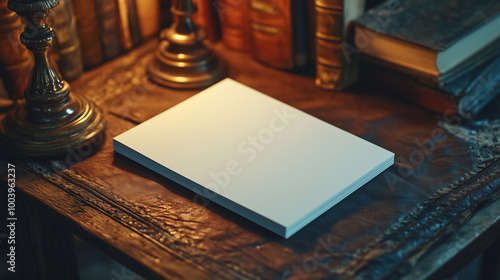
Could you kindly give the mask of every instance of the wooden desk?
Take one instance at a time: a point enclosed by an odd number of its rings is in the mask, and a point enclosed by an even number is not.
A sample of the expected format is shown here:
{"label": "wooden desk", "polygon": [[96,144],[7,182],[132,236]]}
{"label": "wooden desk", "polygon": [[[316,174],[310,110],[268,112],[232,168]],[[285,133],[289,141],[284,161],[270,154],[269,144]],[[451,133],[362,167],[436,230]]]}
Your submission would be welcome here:
{"label": "wooden desk", "polygon": [[[71,254],[70,232],[96,245],[139,274],[149,279],[331,279],[438,278],[451,275],[495,241],[500,233],[500,161],[499,146],[488,145],[483,136],[492,135],[500,123],[494,122],[482,129],[475,141],[472,132],[480,126],[455,117],[434,115],[425,110],[361,89],[349,94],[322,91],[315,86],[312,78],[265,67],[244,54],[227,50],[219,43],[216,50],[228,61],[231,77],[262,92],[396,153],[396,164],[374,179],[291,237],[286,240],[213,203],[194,201],[194,193],[125,158],[113,153],[112,138],[193,95],[196,91],[178,91],[157,86],[145,78],[145,64],[152,54],[156,45],[154,40],[119,58],[86,73],[71,85],[73,91],[88,96],[105,110],[108,127],[102,145],[76,149],[61,157],[41,159],[1,155],[1,177],[7,179],[7,163],[15,164],[18,225],[17,238],[31,241],[18,249],[18,270],[37,279],[70,279],[75,277]],[[499,100],[478,118],[500,118],[495,109]],[[463,129],[455,124],[467,125],[470,129]],[[30,249],[38,252],[25,255]]]}

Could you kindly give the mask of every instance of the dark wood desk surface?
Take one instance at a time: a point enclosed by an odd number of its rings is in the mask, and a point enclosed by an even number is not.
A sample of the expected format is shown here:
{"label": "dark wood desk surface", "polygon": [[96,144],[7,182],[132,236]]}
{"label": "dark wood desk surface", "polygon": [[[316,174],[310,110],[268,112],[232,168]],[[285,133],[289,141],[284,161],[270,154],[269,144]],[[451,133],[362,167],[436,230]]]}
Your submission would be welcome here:
{"label": "dark wood desk surface", "polygon": [[[500,233],[500,158],[498,134],[500,126],[497,100],[479,119],[493,118],[488,124],[468,122],[457,117],[435,115],[425,110],[361,89],[351,93],[334,93],[317,89],[312,78],[265,67],[244,54],[227,50],[220,43],[216,49],[229,64],[230,77],[288,104],[394,152],[396,156],[395,165],[371,181],[287,240],[276,235],[215,204],[200,200],[194,201],[194,193],[113,152],[112,138],[195,94],[197,91],[179,91],[156,86],[145,77],[145,64],[153,53],[156,45],[154,40],[121,57],[88,72],[71,84],[73,92],[85,95],[95,101],[106,113],[108,129],[100,147],[91,146],[71,151],[66,155],[56,158],[34,159],[3,154],[0,158],[2,178],[7,178],[7,162],[16,164],[16,187],[30,228],[28,236],[36,248],[52,252],[60,246],[71,246],[62,236],[65,231],[74,232],[82,238],[96,245],[147,279],[352,279],[397,279],[438,278],[451,275],[497,239]],[[32,262],[45,267],[38,269],[39,279],[67,278],[63,272],[52,273],[51,269],[72,266],[56,259],[72,257],[59,253],[50,260],[40,261],[41,254],[31,257]],[[60,233],[54,238],[54,229]]]}

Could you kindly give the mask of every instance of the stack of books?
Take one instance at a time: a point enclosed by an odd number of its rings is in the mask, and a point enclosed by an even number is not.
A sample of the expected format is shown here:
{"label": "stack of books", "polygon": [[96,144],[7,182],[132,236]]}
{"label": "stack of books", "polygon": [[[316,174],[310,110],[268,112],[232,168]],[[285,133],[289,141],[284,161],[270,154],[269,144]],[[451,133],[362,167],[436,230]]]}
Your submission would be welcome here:
{"label": "stack of books", "polygon": [[500,92],[500,0],[471,1],[467,0],[403,0],[395,2],[388,1],[371,9],[355,20],[353,30],[353,42],[361,54],[362,60],[360,82],[370,85],[412,101],[434,111],[445,114],[458,114],[467,118],[473,117],[491,100]]}

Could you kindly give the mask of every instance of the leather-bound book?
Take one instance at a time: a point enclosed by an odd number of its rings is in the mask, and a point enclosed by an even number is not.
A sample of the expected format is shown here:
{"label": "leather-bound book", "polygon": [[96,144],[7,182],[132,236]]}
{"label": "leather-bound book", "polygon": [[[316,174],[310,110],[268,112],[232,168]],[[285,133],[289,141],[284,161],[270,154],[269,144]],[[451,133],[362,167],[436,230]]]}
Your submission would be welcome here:
{"label": "leather-bound book", "polygon": [[84,68],[90,68],[99,65],[103,60],[103,51],[101,43],[100,31],[98,26],[95,2],[95,0],[73,0],[73,6],[77,24],[77,28],[81,49]]}
{"label": "leather-bound book", "polygon": [[241,0],[237,1],[227,0],[217,0],[218,12],[221,28],[221,34],[224,44],[230,48],[241,51],[248,51],[250,48],[249,39],[248,8],[248,0]]}
{"label": "leather-bound book", "polygon": [[97,21],[98,23],[100,33],[101,41],[103,49],[104,59],[110,59],[115,57],[119,55],[121,50],[120,48],[119,23],[119,17],[117,4],[116,0],[96,0]]}
{"label": "leather-bound book", "polygon": [[292,69],[297,66],[303,66],[306,62],[306,42],[305,35],[306,25],[304,1],[298,0],[249,0],[249,19],[250,37],[251,53],[253,57],[262,62],[271,66],[282,69]]}
{"label": "leather-bound book", "polygon": [[194,23],[201,27],[205,29],[207,33],[207,39],[213,42],[217,41],[220,37],[220,29],[216,6],[212,4],[212,1],[202,0],[193,0],[193,2],[197,8],[197,12],[191,16]]}
{"label": "leather-bound book", "polygon": [[[466,119],[473,118],[495,98],[500,94],[500,56],[494,60],[490,61],[471,71],[463,74],[460,78],[447,82],[440,86],[432,86],[429,81],[420,77],[408,74],[395,68],[370,59],[363,59],[360,63],[360,79],[363,85],[371,89],[377,89],[378,91],[396,98],[416,104],[442,115],[459,115]],[[496,46],[500,49],[500,44]]]}
{"label": "leather-bound book", "polygon": [[19,99],[23,97],[30,75],[31,69],[33,65],[33,59],[26,47],[20,43],[19,36],[23,29],[24,25],[20,17],[14,12],[7,8],[7,0],[0,0],[0,73],[5,82],[5,88],[10,98],[15,99]]}
{"label": "leather-bound book", "polygon": [[[389,2],[385,2],[375,7],[354,21],[353,42],[360,52],[372,58],[379,60],[411,75],[424,77],[434,80],[434,85],[438,86],[452,77],[456,77],[481,65],[483,60],[490,61],[497,56],[496,49],[488,47],[500,39],[500,1],[494,0],[471,1],[467,0],[420,0],[416,1],[404,0],[397,5]],[[385,20],[379,16],[384,14],[391,18]]]}
{"label": "leather-bound book", "polygon": [[119,12],[120,42],[122,49],[127,50],[131,49],[139,44],[141,40],[135,0],[117,0],[118,8]]}
{"label": "leather-bound book", "polygon": [[132,42],[129,24],[129,14],[128,16],[129,10],[127,0],[117,0],[117,4],[119,13],[119,20],[120,40],[121,48],[125,50],[128,50],[132,48]]}
{"label": "leather-bound book", "polygon": [[383,87],[383,92],[392,92],[404,99],[408,100],[439,113],[456,113],[465,118],[473,117],[495,97],[500,93],[500,2],[496,0],[471,1],[465,0],[444,0],[440,1],[424,0],[413,1],[405,0],[398,3],[385,2],[372,8],[354,21],[352,36],[353,43],[359,49],[362,66],[361,78],[364,84],[368,83]]}
{"label": "leather-bound book", "polygon": [[135,0],[136,4],[137,12],[137,17],[138,19],[141,38],[144,40],[150,38],[158,33],[160,29],[160,4],[159,0]]}
{"label": "leather-bound book", "polygon": [[49,20],[56,32],[55,41],[55,45],[52,52],[55,54],[57,65],[60,73],[65,80],[70,81],[74,80],[82,74],[83,70],[83,64],[80,44],[77,29],[76,18],[71,0],[60,0],[58,6],[49,13]]}
{"label": "leather-bound book", "polygon": [[357,76],[357,64],[355,58],[352,54],[354,47],[350,48],[346,41],[347,37],[347,28],[350,21],[358,16],[363,12],[365,4],[365,0],[315,0],[316,18],[316,37],[315,41],[316,45],[316,85],[324,89],[339,91],[344,89],[355,83]]}
{"label": "leather-bound book", "polygon": [[140,31],[139,20],[137,12],[137,8],[136,1],[134,0],[127,0],[128,5],[128,9],[129,25],[132,44],[133,48],[134,47],[138,46],[141,42],[142,41]]}

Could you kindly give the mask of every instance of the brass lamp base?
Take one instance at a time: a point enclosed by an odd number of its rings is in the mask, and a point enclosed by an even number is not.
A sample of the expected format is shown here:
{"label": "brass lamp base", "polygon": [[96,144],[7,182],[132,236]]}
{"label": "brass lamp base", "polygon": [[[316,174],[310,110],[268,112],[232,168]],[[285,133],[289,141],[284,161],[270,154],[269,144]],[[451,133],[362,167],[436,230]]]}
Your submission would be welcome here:
{"label": "brass lamp base", "polygon": [[90,144],[98,139],[105,129],[105,125],[102,111],[94,104],[82,96],[73,94],[66,109],[69,114],[60,119],[55,122],[39,123],[30,121],[27,117],[25,102],[21,103],[7,113],[1,121],[0,126],[0,138],[2,143],[11,148],[18,154],[33,156],[44,156],[61,154],[66,153],[70,150],[79,147]]}
{"label": "brass lamp base", "polygon": [[3,116],[0,123],[0,141],[2,145],[9,147],[11,152],[31,156],[43,156],[60,154],[68,152],[73,148],[78,148],[96,141],[105,128],[103,113],[96,105],[82,96],[71,94],[69,84],[65,82],[49,60],[48,52],[53,43],[55,33],[53,29],[46,24],[46,18],[50,9],[58,5],[58,0],[9,0],[8,7],[23,17],[26,26],[20,37],[20,41],[33,53],[35,61],[27,88],[24,95],[24,102],[20,103]]}
{"label": "brass lamp base", "polygon": [[204,30],[197,27],[191,20],[191,15],[196,12],[196,6],[194,6],[191,0],[177,0],[173,5],[171,11],[176,16],[176,20],[171,27],[162,31],[161,38],[156,54],[152,61],[147,66],[147,72],[150,78],[155,82],[163,86],[181,89],[195,89],[204,88],[221,80],[227,76],[227,67],[225,63],[217,58],[209,45],[205,44],[204,40],[206,37]]}
{"label": "brass lamp base", "polygon": [[167,51],[170,44],[168,41],[161,41],[155,57],[147,67],[147,72],[151,79],[159,84],[167,87],[183,89],[194,89],[207,87],[221,80],[227,76],[227,66],[223,63],[211,52],[207,51],[203,52],[201,51],[195,54],[183,54],[183,55],[171,53]]}

